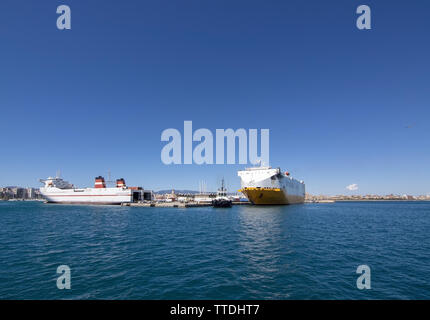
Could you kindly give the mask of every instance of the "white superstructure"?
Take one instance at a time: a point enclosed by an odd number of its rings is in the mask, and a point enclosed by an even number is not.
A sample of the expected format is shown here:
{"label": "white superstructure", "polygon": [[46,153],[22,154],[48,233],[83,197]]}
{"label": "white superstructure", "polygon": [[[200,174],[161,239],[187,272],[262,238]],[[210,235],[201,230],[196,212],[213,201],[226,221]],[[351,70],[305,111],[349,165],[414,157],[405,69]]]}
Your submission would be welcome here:
{"label": "white superstructure", "polygon": [[261,166],[259,167],[247,168],[244,170],[238,172],[238,175],[241,179],[241,192],[244,193],[253,204],[284,204],[303,203],[305,196],[305,185],[303,181],[299,181],[291,177],[288,172],[281,172],[280,168],[274,168],[266,166]]}

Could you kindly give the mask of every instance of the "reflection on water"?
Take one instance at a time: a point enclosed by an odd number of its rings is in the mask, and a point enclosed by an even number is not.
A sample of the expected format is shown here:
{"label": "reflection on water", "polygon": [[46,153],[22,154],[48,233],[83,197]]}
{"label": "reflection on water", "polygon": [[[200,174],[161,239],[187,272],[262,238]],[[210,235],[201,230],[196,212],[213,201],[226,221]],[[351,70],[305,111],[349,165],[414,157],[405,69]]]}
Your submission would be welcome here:
{"label": "reflection on water", "polygon": [[[291,210],[284,206],[252,206],[250,207],[242,207],[238,214],[239,225],[238,234],[238,239],[239,247],[238,254],[247,266],[247,271],[242,279],[246,284],[248,280],[253,283],[258,283],[262,286],[270,287],[271,286],[279,287],[276,283],[278,276],[286,272],[292,265],[287,256],[292,253],[292,248],[288,246],[287,237],[288,239],[289,226],[285,225]],[[285,298],[289,296],[288,290],[284,288],[276,293],[277,298]]]}
{"label": "reflection on water", "polygon": [[274,261],[277,261],[282,253],[279,249],[281,247],[280,243],[282,240],[282,217],[284,213],[278,206],[274,207],[267,207],[261,208],[251,207],[238,211],[238,218],[240,226],[238,237],[238,242],[240,246],[239,254],[252,266],[256,268],[263,268],[269,271],[274,265]]}

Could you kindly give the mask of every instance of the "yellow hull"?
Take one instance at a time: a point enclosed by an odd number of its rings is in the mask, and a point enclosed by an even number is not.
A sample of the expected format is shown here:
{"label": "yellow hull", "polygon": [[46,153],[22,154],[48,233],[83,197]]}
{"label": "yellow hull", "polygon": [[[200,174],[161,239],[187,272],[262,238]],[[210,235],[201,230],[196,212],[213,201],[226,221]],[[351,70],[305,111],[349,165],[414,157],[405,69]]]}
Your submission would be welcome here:
{"label": "yellow hull", "polygon": [[296,196],[292,195],[288,195],[282,190],[278,188],[262,188],[247,187],[238,191],[246,195],[250,202],[256,205],[282,205],[298,203],[304,203],[304,197]]}

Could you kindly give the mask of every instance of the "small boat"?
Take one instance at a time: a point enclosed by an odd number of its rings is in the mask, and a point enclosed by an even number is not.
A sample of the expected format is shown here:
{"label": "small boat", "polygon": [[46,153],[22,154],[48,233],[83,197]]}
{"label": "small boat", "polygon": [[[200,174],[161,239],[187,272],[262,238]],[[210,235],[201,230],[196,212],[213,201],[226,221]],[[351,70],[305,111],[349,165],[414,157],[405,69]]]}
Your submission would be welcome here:
{"label": "small boat", "polygon": [[232,206],[232,200],[227,197],[227,191],[225,187],[224,186],[224,179],[222,179],[222,185],[220,189],[218,189],[216,198],[212,200],[212,203],[213,207],[218,208],[228,208]]}

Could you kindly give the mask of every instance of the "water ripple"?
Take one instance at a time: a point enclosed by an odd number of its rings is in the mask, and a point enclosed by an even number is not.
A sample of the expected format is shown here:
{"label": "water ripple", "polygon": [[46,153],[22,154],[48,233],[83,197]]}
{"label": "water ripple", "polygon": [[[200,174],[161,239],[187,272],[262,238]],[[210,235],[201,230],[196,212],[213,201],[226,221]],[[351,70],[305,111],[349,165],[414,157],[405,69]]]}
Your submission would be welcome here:
{"label": "water ripple", "polygon": [[[309,204],[279,207],[265,207],[239,206],[224,210],[208,208],[178,209],[109,207],[60,206],[26,202],[22,203],[0,202],[0,298],[5,299],[386,299],[430,299],[430,241],[428,235],[430,228],[430,203],[409,202]],[[361,291],[356,288],[356,267],[361,264],[370,265],[372,272],[372,290]],[[62,264],[70,265],[72,275],[72,290],[58,290],[56,286],[56,268]]]}

